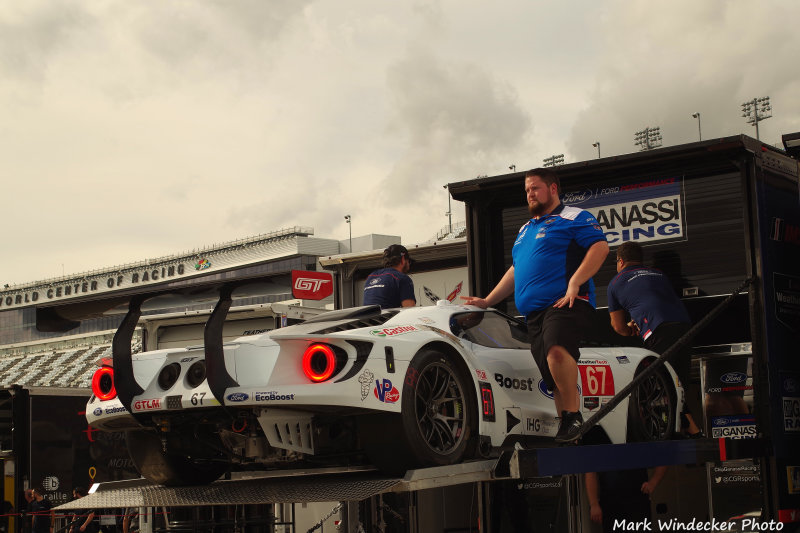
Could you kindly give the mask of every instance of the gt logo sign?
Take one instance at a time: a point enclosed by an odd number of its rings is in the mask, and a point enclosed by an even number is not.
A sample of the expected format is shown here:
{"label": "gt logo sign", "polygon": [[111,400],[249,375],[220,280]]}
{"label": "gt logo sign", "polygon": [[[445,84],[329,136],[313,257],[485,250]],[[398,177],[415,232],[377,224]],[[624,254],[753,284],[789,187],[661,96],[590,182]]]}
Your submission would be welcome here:
{"label": "gt logo sign", "polygon": [[321,272],[292,270],[292,294],[294,298],[314,300],[321,300],[329,296],[333,293],[333,285],[332,274]]}
{"label": "gt logo sign", "polygon": [[608,365],[593,365],[579,365],[579,369],[581,378],[581,382],[585,395],[590,396],[613,396],[615,393],[614,386],[613,373]]}
{"label": "gt logo sign", "polygon": [[376,385],[373,391],[376,398],[380,401],[386,403],[395,403],[399,398],[399,392],[396,387],[393,386],[391,381],[387,379],[375,380]]}

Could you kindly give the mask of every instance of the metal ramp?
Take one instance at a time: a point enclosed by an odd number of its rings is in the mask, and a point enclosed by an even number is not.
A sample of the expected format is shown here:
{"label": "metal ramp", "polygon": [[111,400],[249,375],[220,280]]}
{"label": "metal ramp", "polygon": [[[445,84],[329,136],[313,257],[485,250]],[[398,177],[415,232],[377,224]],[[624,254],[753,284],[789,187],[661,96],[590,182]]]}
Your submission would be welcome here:
{"label": "metal ramp", "polygon": [[453,465],[410,470],[402,477],[386,476],[367,468],[329,469],[235,473],[232,478],[201,486],[167,487],[152,484],[143,479],[101,483],[92,494],[57,507],[59,511],[106,508],[206,506],[240,504],[289,503],[345,501],[362,501],[378,494],[408,492],[471,483],[573,474],[591,471],[604,471],[651,467],[663,465],[698,464],[714,461],[758,456],[763,447],[761,439],[699,439],[695,440],[666,441],[508,450],[496,459],[480,460]]}

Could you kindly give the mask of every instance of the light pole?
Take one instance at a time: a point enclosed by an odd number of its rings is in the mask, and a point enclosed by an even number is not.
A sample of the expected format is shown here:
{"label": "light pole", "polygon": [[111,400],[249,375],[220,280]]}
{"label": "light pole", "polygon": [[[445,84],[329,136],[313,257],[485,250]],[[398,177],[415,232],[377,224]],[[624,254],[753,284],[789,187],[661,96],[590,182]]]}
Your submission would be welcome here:
{"label": "light pole", "polygon": [[352,233],[351,216],[349,215],[345,215],[344,217],[349,228],[349,248],[350,246],[349,252],[351,253],[353,252],[352,245]]}
{"label": "light pole", "polygon": [[644,129],[635,133],[635,145],[642,146],[640,151],[644,151],[656,148],[662,145],[662,137],[660,133],[660,127],[647,127]]}
{"label": "light pole", "polygon": [[554,167],[564,163],[564,154],[556,154],[558,155],[553,155],[547,158],[543,159],[544,167]]}
{"label": "light pole", "polygon": [[[451,196],[449,193],[449,189],[448,191],[448,211],[445,213],[448,217],[448,233],[452,233],[452,215],[451,200]],[[443,185],[443,189],[448,189],[448,185]]]}
{"label": "light pole", "polygon": [[747,122],[754,125],[756,129],[757,140],[760,140],[758,122],[766,119],[772,117],[772,109],[769,101],[770,97],[765,97],[755,98],[752,100],[741,104],[742,110],[742,117],[747,118]]}
{"label": "light pole", "polygon": [[513,172],[517,171],[516,170],[516,166],[517,165],[513,164],[509,166],[509,169]]}
{"label": "light pole", "polygon": [[598,158],[601,158],[600,143],[601,142],[597,141],[593,143],[592,146],[597,148],[598,156]]}
{"label": "light pole", "polygon": [[700,142],[702,140],[701,127],[701,123],[700,112],[692,113],[692,117],[697,119],[698,123],[698,132]]}

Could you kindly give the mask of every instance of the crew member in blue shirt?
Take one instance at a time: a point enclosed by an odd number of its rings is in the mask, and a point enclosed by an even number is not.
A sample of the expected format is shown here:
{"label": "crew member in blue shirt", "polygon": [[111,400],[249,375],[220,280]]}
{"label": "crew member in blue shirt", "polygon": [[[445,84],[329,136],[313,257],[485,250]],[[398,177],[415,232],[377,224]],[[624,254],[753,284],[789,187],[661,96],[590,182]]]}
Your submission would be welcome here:
{"label": "crew member in blue shirt", "polygon": [[408,251],[403,245],[393,244],[384,250],[383,259],[384,268],[371,272],[366,280],[363,295],[363,305],[379,305],[382,309],[402,307],[408,307],[416,305],[413,280],[408,276],[413,261],[410,257]]}
{"label": "crew member in blue shirt", "polygon": [[557,174],[551,169],[539,168],[526,172],[525,185],[530,219],[520,230],[512,250],[513,264],[486,298],[464,297],[466,303],[483,308],[495,305],[513,293],[517,310],[526,317],[533,355],[543,379],[553,391],[556,410],[560,415],[560,422],[556,442],[574,441],[583,423],[577,391],[579,346],[583,332],[591,328],[595,304],[594,285],[591,278],[603,264],[609,249],[604,233],[593,215],[579,208],[562,205],[559,198],[560,184]]}
{"label": "crew member in blue shirt", "polygon": [[[675,292],[667,276],[660,270],[644,266],[643,261],[644,256],[642,246],[634,242],[625,242],[618,247],[616,254],[616,264],[617,276],[610,282],[607,293],[611,325],[618,334],[625,336],[640,335],[646,348],[661,355],[690,329],[691,323],[688,313]],[[691,361],[690,347],[686,345],[669,359],[684,387],[688,386]],[[700,437],[701,433],[688,410],[684,414],[687,434],[691,436]],[[625,316],[630,315],[630,322]]]}

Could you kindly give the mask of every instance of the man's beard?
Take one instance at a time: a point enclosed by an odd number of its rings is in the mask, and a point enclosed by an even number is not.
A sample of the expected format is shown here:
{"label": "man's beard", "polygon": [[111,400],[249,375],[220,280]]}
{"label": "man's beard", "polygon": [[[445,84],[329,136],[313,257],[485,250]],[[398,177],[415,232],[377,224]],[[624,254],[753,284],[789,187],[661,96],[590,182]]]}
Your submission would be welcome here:
{"label": "man's beard", "polygon": [[534,205],[528,204],[528,208],[529,214],[531,218],[541,216],[549,212],[551,207],[552,201],[545,204],[539,201]]}

